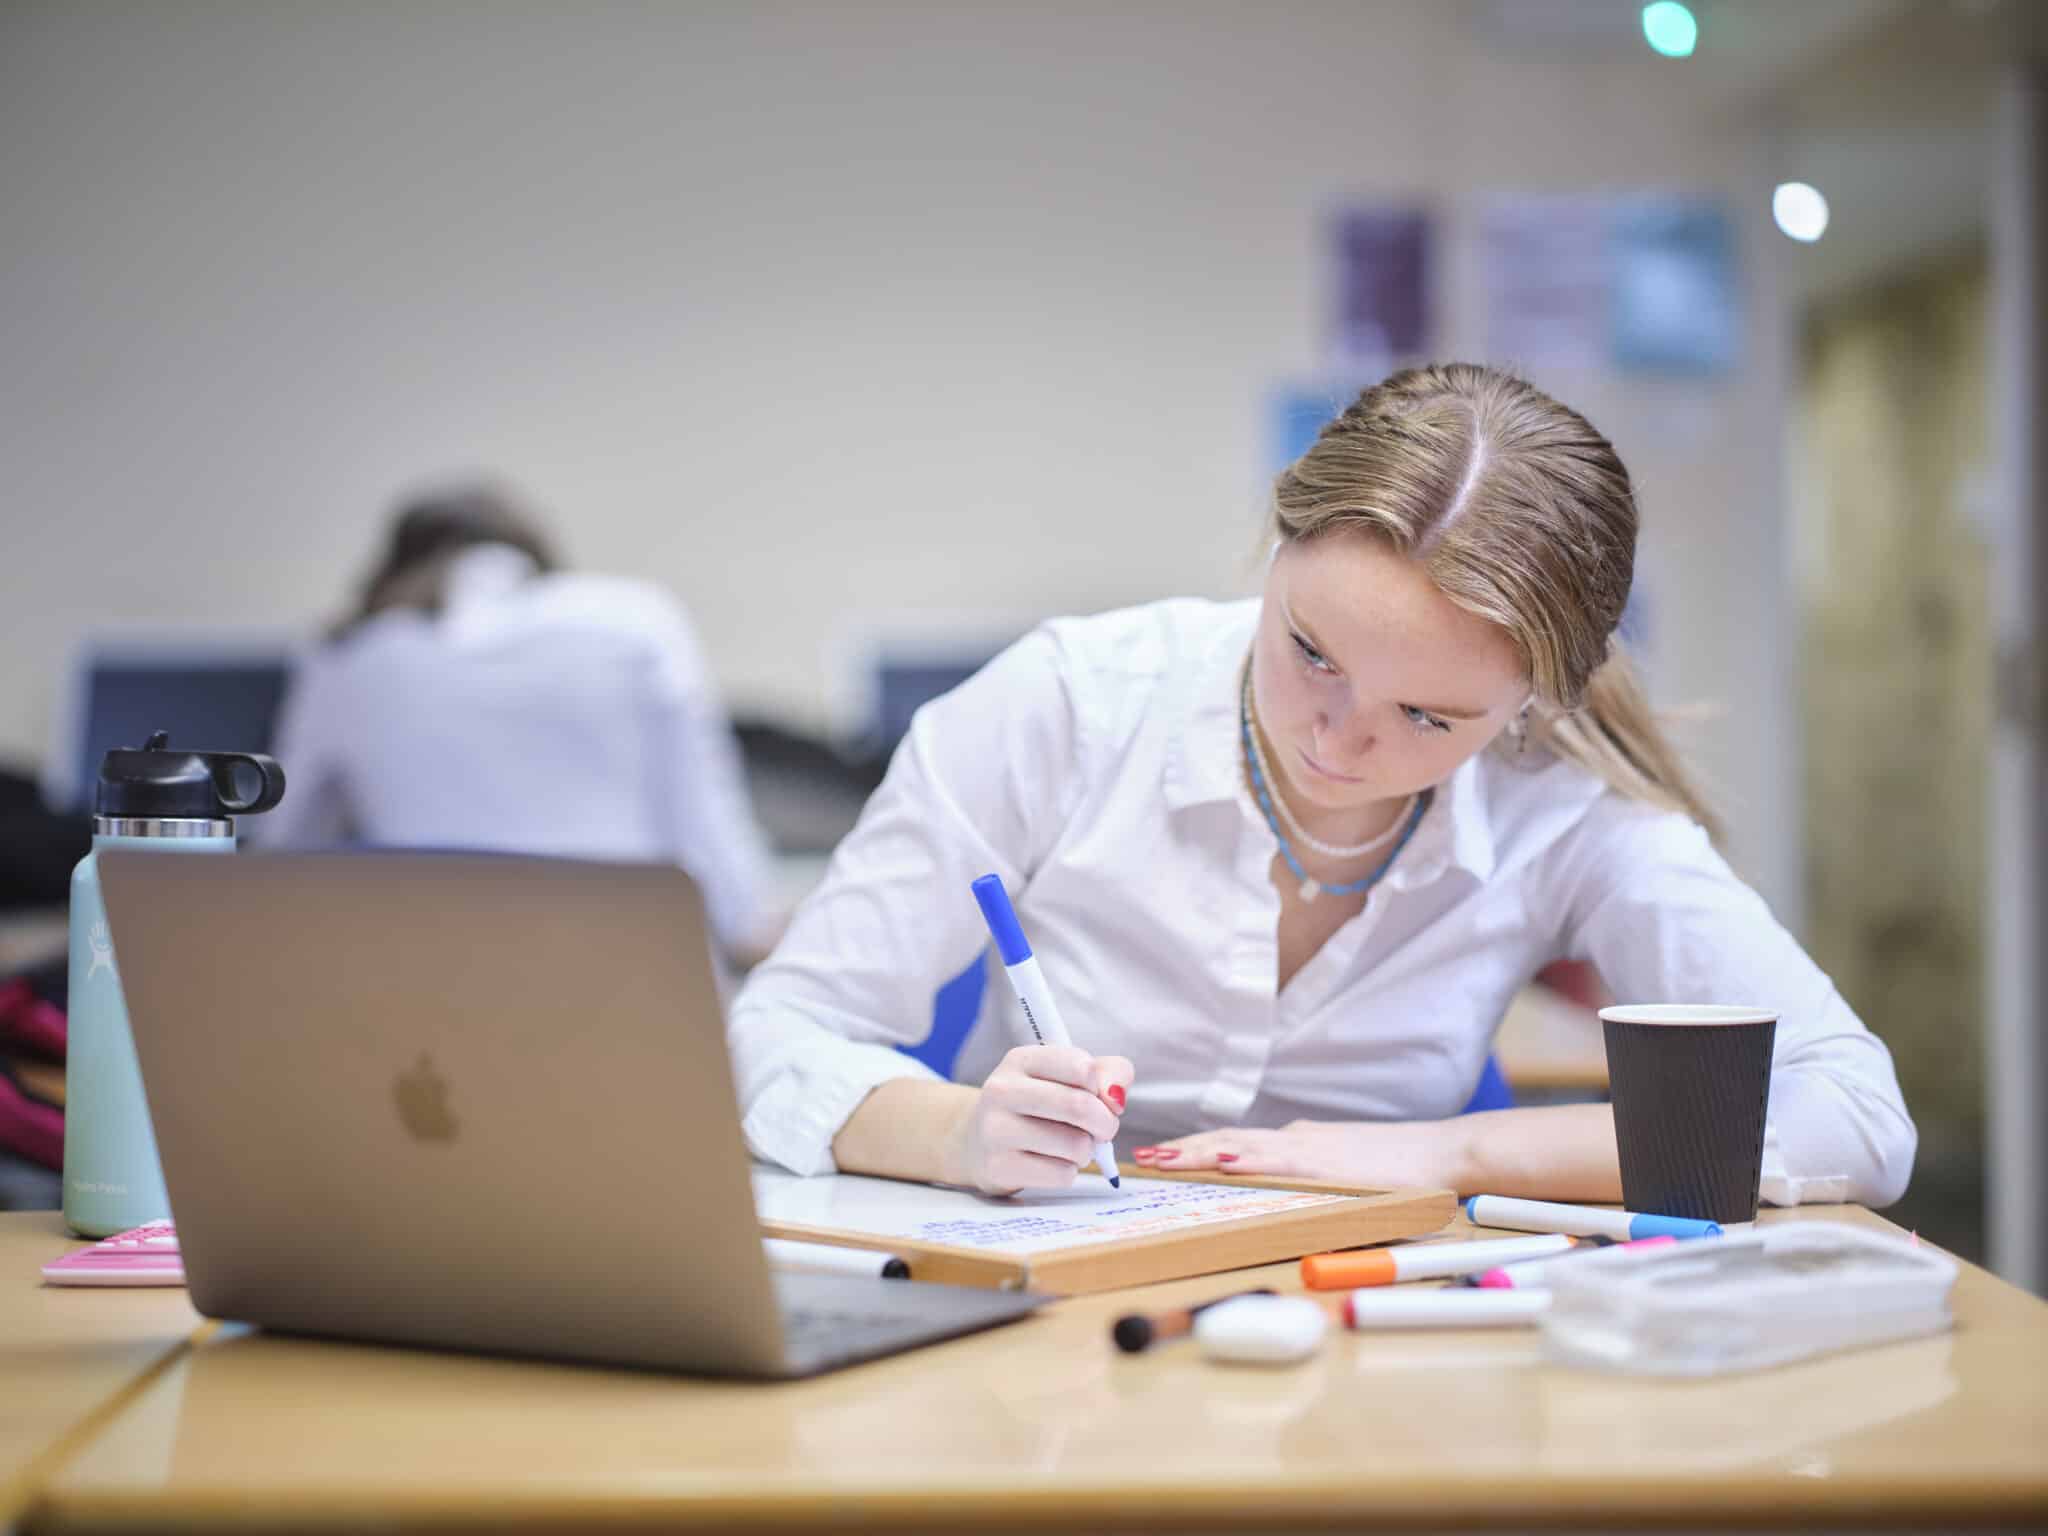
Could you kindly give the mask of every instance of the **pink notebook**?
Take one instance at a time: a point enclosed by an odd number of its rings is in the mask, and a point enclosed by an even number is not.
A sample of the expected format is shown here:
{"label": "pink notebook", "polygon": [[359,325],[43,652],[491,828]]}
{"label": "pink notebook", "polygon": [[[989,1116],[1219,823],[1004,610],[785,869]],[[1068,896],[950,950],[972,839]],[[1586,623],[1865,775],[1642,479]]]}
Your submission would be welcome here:
{"label": "pink notebook", "polygon": [[45,1282],[52,1285],[81,1286],[183,1286],[186,1279],[173,1223],[166,1220],[149,1223],[114,1235],[41,1267]]}

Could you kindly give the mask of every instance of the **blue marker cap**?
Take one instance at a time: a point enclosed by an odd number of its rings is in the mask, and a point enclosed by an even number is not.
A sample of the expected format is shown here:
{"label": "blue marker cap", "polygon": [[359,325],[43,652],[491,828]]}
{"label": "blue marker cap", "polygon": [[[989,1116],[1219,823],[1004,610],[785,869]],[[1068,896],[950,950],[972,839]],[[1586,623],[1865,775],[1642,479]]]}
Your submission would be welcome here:
{"label": "blue marker cap", "polygon": [[971,888],[984,916],[988,928],[995,941],[1004,966],[1009,966],[1031,958],[1032,953],[999,875],[988,874],[973,881]]}
{"label": "blue marker cap", "polygon": [[1630,1240],[1661,1236],[1670,1236],[1681,1240],[1723,1235],[1719,1224],[1709,1220],[1644,1214],[1632,1216],[1629,1225]]}

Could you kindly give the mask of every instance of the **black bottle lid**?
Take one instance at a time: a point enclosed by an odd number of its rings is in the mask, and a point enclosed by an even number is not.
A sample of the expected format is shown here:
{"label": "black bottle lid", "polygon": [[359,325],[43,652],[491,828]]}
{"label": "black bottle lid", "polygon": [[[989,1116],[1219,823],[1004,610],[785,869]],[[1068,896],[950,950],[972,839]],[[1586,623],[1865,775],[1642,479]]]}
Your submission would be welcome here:
{"label": "black bottle lid", "polygon": [[102,818],[214,820],[266,811],[278,804],[285,790],[285,776],[278,762],[266,755],[246,753],[175,750],[168,748],[168,732],[155,732],[141,748],[117,748],[106,753],[97,783],[95,813]]}

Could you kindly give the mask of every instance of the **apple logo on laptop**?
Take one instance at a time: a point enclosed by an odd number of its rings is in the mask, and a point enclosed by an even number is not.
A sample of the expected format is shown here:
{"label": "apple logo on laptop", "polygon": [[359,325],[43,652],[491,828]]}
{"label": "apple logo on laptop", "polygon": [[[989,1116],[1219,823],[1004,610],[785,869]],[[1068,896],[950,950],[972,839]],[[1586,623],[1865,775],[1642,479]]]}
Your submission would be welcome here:
{"label": "apple logo on laptop", "polygon": [[433,1066],[430,1055],[422,1051],[416,1065],[394,1078],[394,1093],[400,1117],[407,1130],[416,1140],[447,1142],[456,1138],[458,1123],[447,1105],[448,1083]]}

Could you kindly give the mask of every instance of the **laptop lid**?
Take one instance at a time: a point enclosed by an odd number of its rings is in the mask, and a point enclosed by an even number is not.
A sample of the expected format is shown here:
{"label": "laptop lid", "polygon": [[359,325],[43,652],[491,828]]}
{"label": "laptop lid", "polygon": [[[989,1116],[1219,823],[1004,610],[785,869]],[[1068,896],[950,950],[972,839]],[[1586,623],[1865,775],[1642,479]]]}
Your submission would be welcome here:
{"label": "laptop lid", "polygon": [[203,1313],[293,1331],[739,1374],[776,1374],[783,1368],[780,1323],[755,1217],[701,895],[678,869],[452,854],[238,854],[228,859],[110,850],[99,856],[103,891],[194,1305]]}

